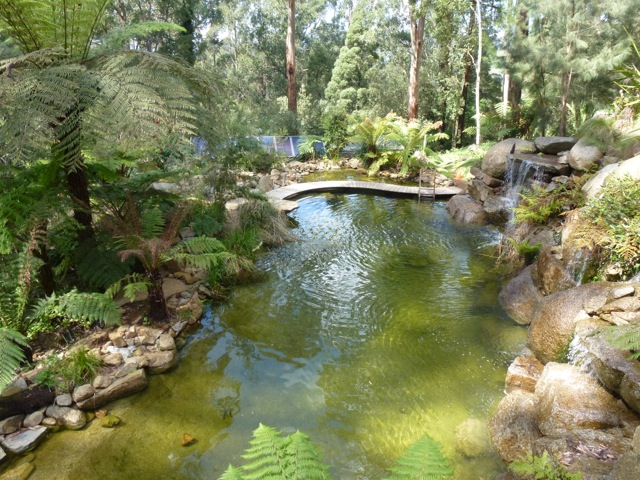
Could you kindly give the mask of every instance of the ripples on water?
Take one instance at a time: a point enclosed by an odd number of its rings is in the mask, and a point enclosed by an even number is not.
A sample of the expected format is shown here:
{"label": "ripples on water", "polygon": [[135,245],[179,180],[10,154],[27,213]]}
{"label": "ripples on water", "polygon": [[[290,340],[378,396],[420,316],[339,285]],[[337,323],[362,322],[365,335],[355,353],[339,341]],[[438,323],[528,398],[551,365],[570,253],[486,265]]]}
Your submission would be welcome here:
{"label": "ripples on water", "polygon": [[[502,394],[506,366],[524,342],[524,329],[513,327],[497,309],[497,279],[487,255],[496,237],[486,229],[452,226],[442,204],[363,195],[325,194],[304,198],[292,216],[298,225],[293,232],[302,239],[265,255],[260,262],[268,277],[261,283],[237,288],[228,304],[215,309],[184,350],[182,363],[174,373],[154,378],[147,393],[115,404],[114,409],[137,434],[133,442],[124,427],[87,458],[103,458],[100,469],[77,468],[65,478],[175,478],[186,479],[217,478],[229,463],[242,464],[241,455],[259,421],[289,433],[297,429],[307,432],[320,448],[336,479],[378,479],[404,449],[427,433],[442,443],[446,453],[456,461],[458,479],[491,478],[499,467],[494,457],[470,461],[454,454],[454,427],[469,417],[485,419]],[[194,434],[199,442],[189,449],[176,446],[183,430]],[[61,434],[48,441],[41,456],[54,452]],[[119,473],[105,474],[116,460],[121,465]],[[172,472],[170,476],[144,476],[158,470]]]}

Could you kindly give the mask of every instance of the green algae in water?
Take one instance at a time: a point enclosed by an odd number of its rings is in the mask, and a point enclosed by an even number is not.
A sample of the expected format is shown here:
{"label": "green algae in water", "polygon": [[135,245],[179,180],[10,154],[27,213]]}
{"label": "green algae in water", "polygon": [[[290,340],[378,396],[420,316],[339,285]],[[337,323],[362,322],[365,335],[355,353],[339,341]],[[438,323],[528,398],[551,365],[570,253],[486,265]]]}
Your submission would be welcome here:
{"label": "green algae in water", "polygon": [[[152,378],[147,391],[107,406],[111,413],[121,418],[123,423],[111,431],[92,424],[85,431],[56,433],[37,450],[33,479],[216,479],[230,463],[242,465],[241,455],[259,421],[290,434],[298,428],[311,436],[338,479],[376,479],[386,477],[386,469],[409,445],[427,433],[442,444],[444,452],[455,462],[457,479],[493,478],[502,467],[495,456],[467,459],[455,452],[454,428],[468,418],[487,419],[502,395],[506,367],[525,342],[526,330],[511,324],[497,307],[498,280],[486,251],[494,239],[487,229],[455,226],[448,220],[443,204],[363,195],[320,194],[300,200],[300,208],[292,214],[298,225],[294,232],[302,240],[266,254],[259,263],[266,273],[264,282],[237,288],[228,303],[211,311],[183,351],[181,363],[175,371]],[[179,444],[185,432],[199,440],[187,448]]]}

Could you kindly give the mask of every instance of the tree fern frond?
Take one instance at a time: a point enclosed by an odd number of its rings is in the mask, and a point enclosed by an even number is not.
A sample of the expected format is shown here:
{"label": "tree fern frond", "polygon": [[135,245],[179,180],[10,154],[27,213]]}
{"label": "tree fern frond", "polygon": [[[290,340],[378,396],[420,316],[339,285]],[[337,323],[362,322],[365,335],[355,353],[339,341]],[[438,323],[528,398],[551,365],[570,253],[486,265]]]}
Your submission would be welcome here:
{"label": "tree fern frond", "polygon": [[[130,284],[136,285],[142,283],[146,283],[147,281],[146,277],[141,274],[129,274],[118,280],[112,284],[106,289],[105,294],[108,298],[114,299],[119,292],[124,289]],[[130,291],[138,290],[142,287],[138,286],[134,286]]]}
{"label": "tree fern frond", "polygon": [[76,262],[76,270],[79,278],[83,280],[89,287],[100,290],[104,290],[118,280],[124,277],[130,273],[131,269],[129,264],[121,261],[117,254],[94,245],[87,248],[82,249],[77,256],[81,259]]}
{"label": "tree fern frond", "polygon": [[176,250],[191,254],[217,253],[225,251],[225,247],[223,243],[217,239],[204,236],[199,236],[188,239],[180,243],[176,248]]}
{"label": "tree fern frond", "polygon": [[165,221],[163,212],[158,208],[144,210],[140,215],[140,226],[143,239],[144,238],[160,237],[163,232]]}
{"label": "tree fern frond", "polygon": [[21,363],[25,361],[25,357],[22,348],[27,345],[27,341],[25,337],[16,331],[4,327],[0,327],[0,392],[12,381],[15,374]]}
{"label": "tree fern frond", "polygon": [[438,444],[426,434],[422,439],[413,444],[396,462],[395,466],[389,469],[392,474],[387,480],[445,480],[453,476],[454,472],[449,462],[441,452]]}

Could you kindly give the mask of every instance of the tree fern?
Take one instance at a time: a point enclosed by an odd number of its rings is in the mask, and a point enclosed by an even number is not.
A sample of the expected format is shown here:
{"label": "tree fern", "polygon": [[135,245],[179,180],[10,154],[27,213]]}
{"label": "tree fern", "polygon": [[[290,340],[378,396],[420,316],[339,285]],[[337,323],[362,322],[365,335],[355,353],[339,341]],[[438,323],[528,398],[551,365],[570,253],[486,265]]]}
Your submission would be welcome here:
{"label": "tree fern", "polygon": [[396,462],[395,466],[389,469],[392,474],[387,480],[445,480],[452,477],[454,473],[449,462],[442,453],[438,444],[426,434],[422,439],[413,444]]}
{"label": "tree fern", "polygon": [[16,331],[6,328],[0,326],[0,393],[12,381],[18,368],[25,359],[22,347],[26,346],[27,342],[25,337]]}

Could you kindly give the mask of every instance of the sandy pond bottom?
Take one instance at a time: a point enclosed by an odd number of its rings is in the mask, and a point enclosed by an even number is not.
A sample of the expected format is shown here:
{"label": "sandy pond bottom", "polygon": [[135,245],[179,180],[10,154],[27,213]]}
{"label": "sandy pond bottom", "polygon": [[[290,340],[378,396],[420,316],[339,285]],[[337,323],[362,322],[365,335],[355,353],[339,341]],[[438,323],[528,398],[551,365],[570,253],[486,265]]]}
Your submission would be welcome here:
{"label": "sandy pond bottom", "polygon": [[[236,288],[229,302],[212,310],[181,352],[181,364],[173,372],[152,378],[148,390],[107,407],[124,422],[116,429],[104,429],[94,422],[83,431],[55,433],[36,452],[36,469],[30,480],[189,479],[217,479],[230,463],[242,465],[241,455],[259,422],[289,433],[299,429],[310,435],[337,479],[380,479],[403,450],[427,433],[439,442],[456,467],[456,479],[492,479],[503,468],[494,455],[469,460],[455,451],[454,427],[471,417],[486,420],[502,395],[506,368],[525,342],[526,330],[511,323],[497,307],[498,278],[490,257],[496,234],[484,229],[451,225],[443,204],[363,195],[327,194],[305,197],[292,215],[297,225],[294,230],[301,240],[265,254],[258,264],[266,272],[264,282]],[[189,448],[179,445],[184,432],[198,440]]]}

